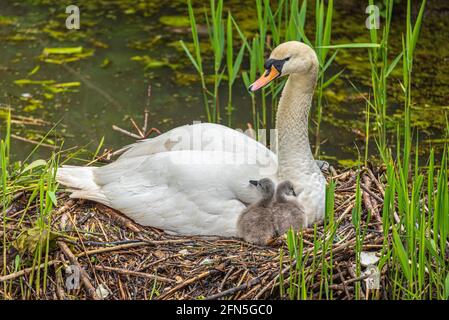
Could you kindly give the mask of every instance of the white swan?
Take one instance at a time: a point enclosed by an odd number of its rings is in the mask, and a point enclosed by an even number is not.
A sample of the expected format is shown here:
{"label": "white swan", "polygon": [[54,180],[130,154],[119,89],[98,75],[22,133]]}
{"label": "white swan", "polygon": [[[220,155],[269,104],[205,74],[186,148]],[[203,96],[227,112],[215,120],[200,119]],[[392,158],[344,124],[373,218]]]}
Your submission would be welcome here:
{"label": "white swan", "polygon": [[205,123],[178,127],[155,138],[136,143],[116,161],[103,167],[77,167],[65,166],[58,169],[57,180],[72,191],[71,197],[97,201],[120,211],[138,223],[163,229],[170,232],[188,235],[209,235],[236,236],[236,223],[239,213],[259,198],[256,191],[248,181],[268,177],[274,180],[289,180],[294,183],[297,199],[304,209],[309,223],[323,219],[325,200],[325,180],[312,155],[308,139],[308,117],[318,73],[318,61],[314,50],[302,43],[291,40],[276,47],[265,65],[267,71],[249,89],[254,91],[266,85],[277,77],[289,75],[281,97],[277,113],[276,127],[278,131],[278,157],[260,143],[240,132],[221,125]]}

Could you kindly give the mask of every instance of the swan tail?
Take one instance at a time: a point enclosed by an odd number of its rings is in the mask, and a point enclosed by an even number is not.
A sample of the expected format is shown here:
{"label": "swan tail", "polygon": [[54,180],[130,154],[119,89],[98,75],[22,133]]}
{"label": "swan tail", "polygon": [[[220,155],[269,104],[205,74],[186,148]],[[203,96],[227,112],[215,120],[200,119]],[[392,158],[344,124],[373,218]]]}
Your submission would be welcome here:
{"label": "swan tail", "polygon": [[64,167],[59,168],[56,175],[56,180],[67,187],[67,191],[71,192],[70,198],[77,198],[90,200],[102,203],[109,206],[110,202],[104,194],[101,189],[101,187],[96,184],[94,178],[94,173],[95,167],[62,166]]}

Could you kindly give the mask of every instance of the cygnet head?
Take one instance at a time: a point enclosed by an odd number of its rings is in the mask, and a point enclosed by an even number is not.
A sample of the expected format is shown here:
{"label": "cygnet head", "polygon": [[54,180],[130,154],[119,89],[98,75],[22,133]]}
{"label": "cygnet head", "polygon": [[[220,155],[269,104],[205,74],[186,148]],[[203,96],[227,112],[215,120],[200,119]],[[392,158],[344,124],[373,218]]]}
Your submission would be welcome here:
{"label": "cygnet head", "polygon": [[282,76],[296,74],[308,79],[311,84],[316,82],[318,71],[319,62],[315,52],[310,46],[298,41],[288,41],[277,46],[272,52],[269,58],[265,63],[264,66],[266,70],[264,74],[249,87],[249,90],[253,92],[267,85],[275,79]]}
{"label": "cygnet head", "polygon": [[276,200],[279,201],[283,201],[288,200],[288,198],[294,199],[297,195],[294,190],[294,187],[291,181],[287,180],[282,182],[277,186],[276,191]]}
{"label": "cygnet head", "polygon": [[249,182],[257,188],[257,190],[261,193],[262,197],[262,199],[270,199],[273,197],[274,193],[275,186],[272,180],[268,178],[264,178],[260,180],[250,180]]}

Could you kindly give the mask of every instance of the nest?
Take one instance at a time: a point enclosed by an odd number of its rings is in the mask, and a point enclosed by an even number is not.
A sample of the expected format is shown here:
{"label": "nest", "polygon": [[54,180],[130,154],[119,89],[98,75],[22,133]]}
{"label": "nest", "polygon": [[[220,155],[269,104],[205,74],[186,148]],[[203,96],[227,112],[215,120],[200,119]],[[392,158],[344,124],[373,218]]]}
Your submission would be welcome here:
{"label": "nest", "polygon": [[[169,235],[161,230],[140,226],[114,210],[100,204],[86,201],[69,199],[65,193],[58,196],[59,207],[52,212],[49,224],[51,232],[37,237],[31,232],[36,225],[37,211],[32,205],[23,218],[23,213],[28,201],[28,194],[16,195],[14,203],[7,211],[7,220],[3,243],[6,253],[0,265],[5,272],[0,276],[0,283],[7,283],[0,286],[0,296],[11,299],[219,299],[277,299],[286,297],[285,288],[289,285],[297,259],[289,254],[286,237],[281,237],[268,246],[255,246],[236,239],[212,237],[190,237]],[[371,212],[369,225],[362,217],[360,224],[366,231],[360,249],[366,251],[379,252],[384,240],[379,212],[382,203],[383,187],[374,173],[369,168],[359,172],[351,170],[338,174],[334,172],[332,179],[336,181],[335,198],[335,220],[339,225],[330,249],[324,254],[314,251],[314,242],[326,236],[324,225],[302,231],[303,247],[303,262],[306,270],[312,270],[313,255],[319,255],[318,266],[313,268],[313,274],[307,274],[309,292],[308,298],[326,298],[322,293],[323,283],[331,290],[333,299],[353,299],[357,289],[360,298],[372,296],[363,283],[368,276],[355,271],[356,233],[351,216],[356,196],[356,176],[361,173],[363,217]],[[49,240],[48,258],[45,262],[45,251],[41,261],[33,260],[37,244],[43,238]],[[328,279],[323,279],[322,271],[323,262],[332,269]],[[375,293],[378,298],[386,286],[385,276],[380,272],[381,289]],[[22,263],[17,265],[17,255]],[[38,274],[40,279],[36,286]]]}

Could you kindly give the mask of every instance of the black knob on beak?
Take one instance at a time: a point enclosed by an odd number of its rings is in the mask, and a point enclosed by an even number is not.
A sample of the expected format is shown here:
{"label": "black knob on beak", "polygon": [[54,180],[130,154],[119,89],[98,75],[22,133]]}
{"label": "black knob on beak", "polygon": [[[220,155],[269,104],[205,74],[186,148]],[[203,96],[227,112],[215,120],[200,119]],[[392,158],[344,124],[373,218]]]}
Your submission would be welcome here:
{"label": "black knob on beak", "polygon": [[258,181],[256,180],[249,180],[249,183],[255,186],[259,185],[258,184]]}
{"label": "black knob on beak", "polygon": [[264,67],[269,73],[269,71],[273,65],[279,73],[282,73],[282,69],[284,64],[286,61],[285,59],[281,60],[273,59],[269,59],[265,61]]}
{"label": "black knob on beak", "polygon": [[269,60],[266,60],[264,64],[264,68],[267,70],[271,69],[271,67],[274,63],[277,60],[271,59],[267,59]]}

